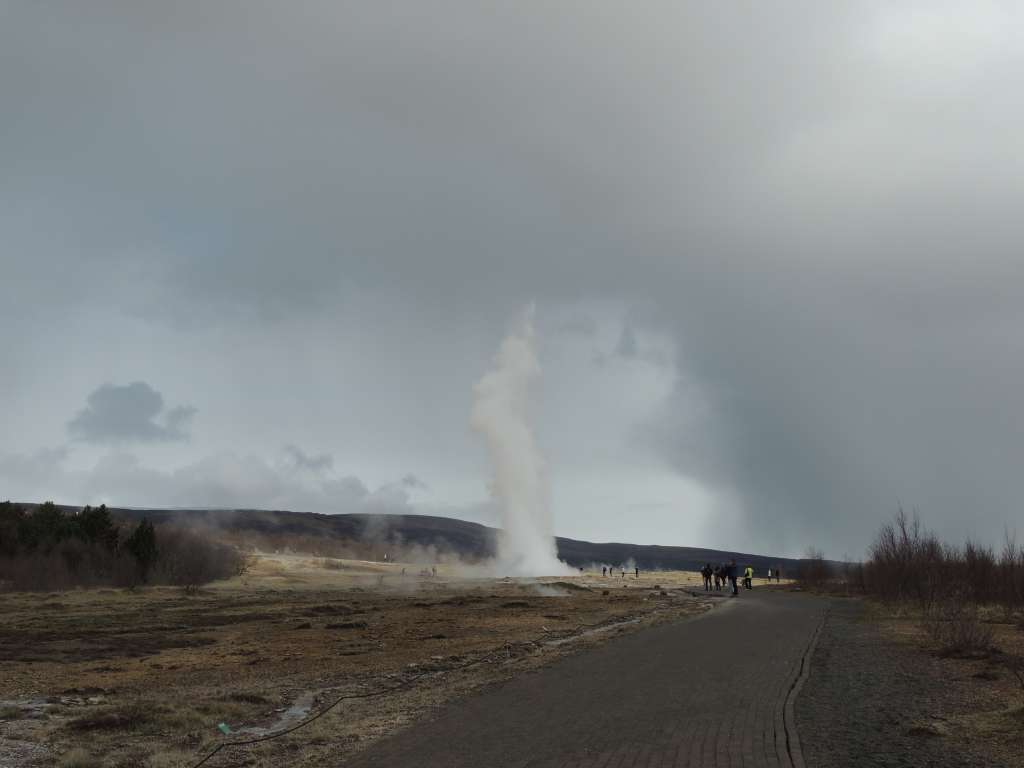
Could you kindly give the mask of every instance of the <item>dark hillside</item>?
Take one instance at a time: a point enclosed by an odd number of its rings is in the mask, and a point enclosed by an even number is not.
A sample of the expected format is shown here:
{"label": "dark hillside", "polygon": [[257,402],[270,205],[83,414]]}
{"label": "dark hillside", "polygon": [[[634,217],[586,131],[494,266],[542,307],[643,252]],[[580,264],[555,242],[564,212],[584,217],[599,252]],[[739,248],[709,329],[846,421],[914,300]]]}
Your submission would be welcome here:
{"label": "dark hillside", "polygon": [[[234,534],[259,534],[283,538],[345,542],[417,545],[475,560],[493,555],[497,529],[471,522],[448,518],[422,515],[319,514],[276,510],[148,509],[110,508],[114,516],[133,521],[146,517],[156,524],[164,523],[215,528]],[[795,574],[799,560],[764,555],[678,546],[642,545],[623,543],[597,543],[557,537],[558,556],[572,566],[634,563],[643,570],[697,570],[707,562],[714,564],[734,559],[741,565],[752,565],[760,576],[769,568],[782,568],[785,574]]]}

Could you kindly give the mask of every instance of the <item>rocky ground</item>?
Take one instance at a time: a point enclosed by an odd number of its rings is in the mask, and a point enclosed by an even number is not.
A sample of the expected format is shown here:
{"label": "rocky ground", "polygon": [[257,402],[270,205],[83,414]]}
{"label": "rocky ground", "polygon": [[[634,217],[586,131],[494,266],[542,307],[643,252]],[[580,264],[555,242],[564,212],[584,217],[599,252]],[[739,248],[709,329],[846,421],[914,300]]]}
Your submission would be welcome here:
{"label": "rocky ground", "polygon": [[315,559],[297,556],[261,557],[245,577],[189,595],[175,589],[85,590],[64,593],[0,595],[0,766],[146,766],[156,768],[191,765],[221,742],[265,735],[301,722],[343,696],[351,696],[315,722],[291,735],[256,746],[223,751],[206,765],[301,766],[329,765],[448,701],[622,633],[706,610],[712,600],[689,594],[698,577],[683,572],[609,578],[590,573],[560,579],[518,580],[491,578],[442,566],[436,576],[419,566]]}
{"label": "rocky ground", "polygon": [[[796,702],[797,721],[807,764],[810,768],[847,768],[851,766],[897,766],[909,768],[960,768],[968,766],[995,768],[1024,765],[1024,691],[997,654],[964,659],[944,657],[931,648],[911,617],[890,614],[855,600],[837,600],[829,613],[812,659],[810,675]],[[1015,652],[1024,640],[1024,634],[1011,624],[996,626],[997,643],[1005,650]]]}

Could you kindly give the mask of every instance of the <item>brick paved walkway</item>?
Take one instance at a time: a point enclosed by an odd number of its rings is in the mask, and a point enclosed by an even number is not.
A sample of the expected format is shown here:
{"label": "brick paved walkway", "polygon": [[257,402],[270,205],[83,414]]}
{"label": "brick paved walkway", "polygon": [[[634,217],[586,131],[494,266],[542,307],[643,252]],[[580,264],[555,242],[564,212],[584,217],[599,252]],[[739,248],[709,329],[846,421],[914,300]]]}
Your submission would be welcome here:
{"label": "brick paved walkway", "polygon": [[709,768],[804,768],[790,714],[786,716],[786,700],[800,675],[802,661],[822,618],[825,602],[811,597],[754,590],[717,607],[702,618],[652,628],[610,640],[600,648],[563,659],[541,670],[446,707],[436,716],[383,740],[344,765],[354,768],[602,768],[699,766]]}

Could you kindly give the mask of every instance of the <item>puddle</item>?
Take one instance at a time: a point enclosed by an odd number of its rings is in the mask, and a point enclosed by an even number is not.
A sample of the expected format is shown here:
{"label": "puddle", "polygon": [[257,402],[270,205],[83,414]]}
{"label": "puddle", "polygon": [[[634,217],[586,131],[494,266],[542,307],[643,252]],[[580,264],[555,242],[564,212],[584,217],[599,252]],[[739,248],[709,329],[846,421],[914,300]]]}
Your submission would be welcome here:
{"label": "puddle", "polygon": [[238,729],[236,733],[249,735],[262,736],[285,729],[294,725],[309,715],[315,700],[315,695],[312,691],[301,695],[286,709],[278,714],[278,720],[267,726],[249,726]]}

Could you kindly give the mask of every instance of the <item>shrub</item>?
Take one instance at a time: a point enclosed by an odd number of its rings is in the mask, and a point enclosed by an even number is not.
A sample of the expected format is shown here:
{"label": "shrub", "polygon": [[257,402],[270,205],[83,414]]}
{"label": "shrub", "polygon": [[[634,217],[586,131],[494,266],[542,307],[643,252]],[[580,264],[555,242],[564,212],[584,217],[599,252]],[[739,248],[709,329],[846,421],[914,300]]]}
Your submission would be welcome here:
{"label": "shrub", "polygon": [[803,559],[799,562],[797,578],[802,586],[813,588],[821,587],[829,578],[829,569],[822,551],[809,547]]}
{"label": "shrub", "polygon": [[1013,536],[1007,530],[1002,553],[997,557],[991,548],[969,541],[962,548],[944,544],[933,534],[924,530],[916,513],[910,518],[901,508],[892,522],[882,527],[869,551],[869,561],[864,565],[863,582],[865,591],[888,601],[914,601],[923,611],[942,615],[950,610],[949,606],[961,603],[1000,604],[1008,621],[1024,604],[1024,548],[1018,547]]}
{"label": "shrub", "polygon": [[933,605],[925,615],[924,625],[927,632],[938,645],[943,655],[967,657],[975,657],[988,655],[993,647],[994,634],[991,627],[981,621],[977,605],[960,598],[951,598]]}
{"label": "shrub", "polygon": [[229,578],[239,573],[244,556],[233,547],[203,537],[192,531],[174,528],[160,528],[160,553],[154,565],[154,580],[159,583],[180,586],[193,593],[203,584],[216,580]]}

